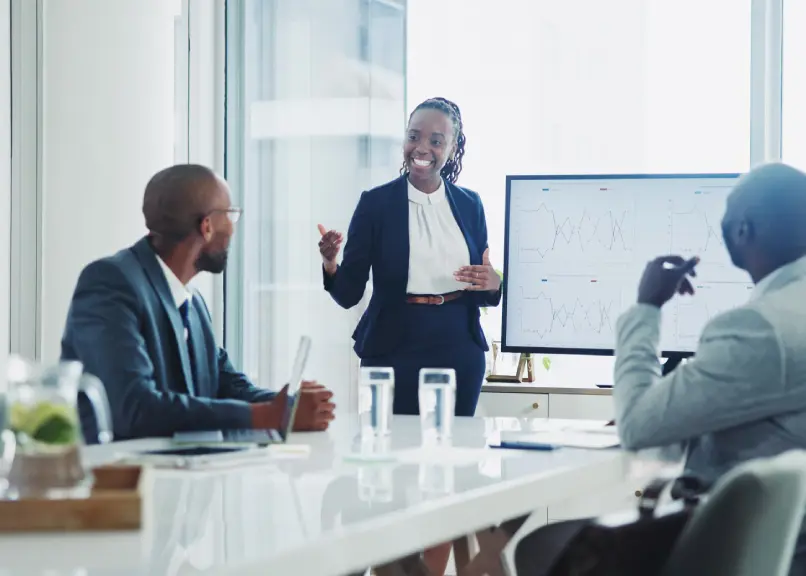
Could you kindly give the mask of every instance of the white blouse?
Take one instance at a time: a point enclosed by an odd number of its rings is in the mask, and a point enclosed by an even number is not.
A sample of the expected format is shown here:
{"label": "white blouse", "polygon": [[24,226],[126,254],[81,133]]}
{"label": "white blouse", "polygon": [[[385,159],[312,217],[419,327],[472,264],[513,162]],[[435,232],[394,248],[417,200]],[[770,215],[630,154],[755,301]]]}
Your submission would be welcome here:
{"label": "white blouse", "polygon": [[459,268],[470,264],[470,257],[466,241],[452,211],[446,196],[444,181],[432,194],[425,194],[408,182],[409,233],[410,251],[407,293],[412,294],[440,295],[464,289],[466,285],[454,280],[454,274]]}

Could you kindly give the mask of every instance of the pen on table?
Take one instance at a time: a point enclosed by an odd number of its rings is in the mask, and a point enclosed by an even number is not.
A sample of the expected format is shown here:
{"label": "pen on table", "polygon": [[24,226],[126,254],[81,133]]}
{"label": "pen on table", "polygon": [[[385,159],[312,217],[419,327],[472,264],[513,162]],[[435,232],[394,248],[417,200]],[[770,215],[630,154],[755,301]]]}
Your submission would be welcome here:
{"label": "pen on table", "polygon": [[490,445],[491,448],[523,450],[548,451],[552,451],[560,447],[558,445],[543,443],[537,443],[531,442],[527,443],[523,442],[507,442],[503,441],[496,445]]}

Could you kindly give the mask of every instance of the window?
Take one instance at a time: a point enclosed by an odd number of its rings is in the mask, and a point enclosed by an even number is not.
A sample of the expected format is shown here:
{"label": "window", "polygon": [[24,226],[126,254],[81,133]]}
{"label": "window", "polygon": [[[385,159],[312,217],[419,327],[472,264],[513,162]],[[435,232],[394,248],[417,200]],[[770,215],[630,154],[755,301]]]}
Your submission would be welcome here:
{"label": "window", "polygon": [[393,178],[397,174],[404,130],[405,3],[388,0],[248,0],[228,3],[227,28],[227,178],[244,213],[237,232],[226,280],[226,346],[257,384],[277,389],[287,379],[299,335],[308,334],[314,341],[308,372],[333,388],[342,406],[351,406],[351,382],[357,367],[350,336],[362,310],[342,311],[323,290],[317,223],[345,232],[361,191]]}
{"label": "window", "polygon": [[174,162],[179,163],[189,162],[189,153],[188,139],[190,98],[189,91],[189,73],[190,69],[189,54],[189,40],[190,36],[189,5],[181,0],[175,3],[176,9],[174,20],[174,90],[175,114],[173,135],[174,145]]}
{"label": "window", "polygon": [[[408,0],[407,109],[429,96],[441,95],[456,101],[462,110],[468,142],[460,184],[479,192],[485,205],[493,264],[503,263],[505,180],[507,174],[546,174],[746,171],[750,162],[750,0],[539,0],[499,0],[492,11],[486,3],[463,0]],[[500,337],[500,308],[482,316],[488,339]],[[588,359],[600,368],[612,359]],[[551,372],[563,371],[563,361],[555,361]]]}
{"label": "window", "polygon": [[12,45],[11,26],[11,9],[9,0],[0,0],[0,132],[2,140],[0,144],[0,225],[7,231],[0,245],[0,306],[0,364],[4,365],[10,348],[11,292],[11,235],[7,232],[11,229],[12,173],[11,175],[12,137],[11,99],[12,95],[11,77],[11,49]]}
{"label": "window", "polygon": [[806,3],[801,0],[785,0],[783,15],[783,41],[782,154],[783,160],[801,169],[806,171],[806,108],[804,104],[806,100]]}

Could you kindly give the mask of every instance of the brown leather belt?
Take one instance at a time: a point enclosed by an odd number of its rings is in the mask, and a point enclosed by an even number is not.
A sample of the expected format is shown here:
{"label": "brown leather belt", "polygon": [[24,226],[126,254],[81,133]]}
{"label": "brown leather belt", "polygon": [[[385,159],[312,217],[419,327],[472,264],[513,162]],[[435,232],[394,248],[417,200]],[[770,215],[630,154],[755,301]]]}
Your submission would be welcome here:
{"label": "brown leather belt", "polygon": [[462,290],[440,295],[406,295],[406,302],[410,304],[439,305],[459,299],[465,294]]}

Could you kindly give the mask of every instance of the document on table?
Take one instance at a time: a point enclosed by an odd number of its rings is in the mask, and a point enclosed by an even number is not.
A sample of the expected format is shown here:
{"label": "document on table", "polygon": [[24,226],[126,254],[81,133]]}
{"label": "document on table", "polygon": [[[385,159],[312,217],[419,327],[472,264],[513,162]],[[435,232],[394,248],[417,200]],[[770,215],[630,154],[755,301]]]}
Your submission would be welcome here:
{"label": "document on table", "polygon": [[541,444],[579,448],[602,449],[617,447],[620,443],[617,433],[613,427],[606,429],[574,429],[574,426],[563,429],[523,432],[501,432],[501,442],[515,442]]}

